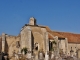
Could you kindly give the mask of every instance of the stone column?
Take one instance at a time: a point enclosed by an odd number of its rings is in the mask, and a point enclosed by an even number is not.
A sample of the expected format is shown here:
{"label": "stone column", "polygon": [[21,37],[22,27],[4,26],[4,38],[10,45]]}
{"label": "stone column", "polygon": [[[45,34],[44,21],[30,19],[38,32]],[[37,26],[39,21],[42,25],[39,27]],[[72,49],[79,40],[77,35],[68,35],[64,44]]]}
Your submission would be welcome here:
{"label": "stone column", "polygon": [[5,33],[2,33],[2,52],[5,52]]}
{"label": "stone column", "polygon": [[48,36],[48,32],[46,32],[45,35],[45,50],[48,51],[49,51],[49,41]]}

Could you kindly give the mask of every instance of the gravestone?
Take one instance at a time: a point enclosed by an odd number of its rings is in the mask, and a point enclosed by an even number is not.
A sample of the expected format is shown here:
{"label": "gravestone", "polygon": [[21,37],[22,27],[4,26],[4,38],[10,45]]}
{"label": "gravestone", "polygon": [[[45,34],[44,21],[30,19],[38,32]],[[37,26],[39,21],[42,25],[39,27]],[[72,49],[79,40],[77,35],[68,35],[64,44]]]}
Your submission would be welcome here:
{"label": "gravestone", "polygon": [[79,59],[75,56],[73,56],[73,58],[74,60],[78,60]]}
{"label": "gravestone", "polygon": [[36,60],[38,60],[38,51],[34,51],[35,59]]}
{"label": "gravestone", "polygon": [[32,55],[30,51],[28,51],[27,56],[28,59],[31,59]]}
{"label": "gravestone", "polygon": [[74,60],[73,57],[69,57],[71,56],[67,57],[67,59],[65,60]]}
{"label": "gravestone", "polygon": [[55,60],[58,60],[58,56],[55,56]]}
{"label": "gravestone", "polygon": [[54,59],[54,52],[52,52],[51,55],[51,59]]}
{"label": "gravestone", "polygon": [[15,60],[19,59],[18,55],[16,53],[15,56]]}
{"label": "gravestone", "polygon": [[58,59],[59,60],[63,60],[60,56]]}
{"label": "gravestone", "polygon": [[21,54],[21,48],[19,48],[19,50],[18,54]]}
{"label": "gravestone", "polygon": [[4,58],[6,60],[9,58],[5,55]]}
{"label": "gravestone", "polygon": [[44,58],[43,52],[39,52],[39,60],[43,60]]}
{"label": "gravestone", "polygon": [[22,54],[25,55],[25,52],[23,50]]}
{"label": "gravestone", "polygon": [[49,60],[49,56],[47,51],[45,54],[45,60]]}
{"label": "gravestone", "polygon": [[34,54],[31,56],[32,60],[35,60],[35,55]]}

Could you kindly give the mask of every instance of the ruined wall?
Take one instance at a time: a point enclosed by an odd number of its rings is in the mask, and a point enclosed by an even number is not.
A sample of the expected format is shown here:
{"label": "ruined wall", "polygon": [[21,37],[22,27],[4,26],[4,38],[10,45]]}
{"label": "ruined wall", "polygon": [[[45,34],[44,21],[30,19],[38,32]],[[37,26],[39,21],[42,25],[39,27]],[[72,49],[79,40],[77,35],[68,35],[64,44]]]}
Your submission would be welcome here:
{"label": "ruined wall", "polygon": [[64,54],[65,52],[65,40],[61,40],[61,49],[63,49]]}
{"label": "ruined wall", "polygon": [[[31,37],[32,45],[33,45],[32,48],[34,48],[34,44],[37,43],[38,43],[38,51],[43,49],[45,52],[45,35],[44,37],[46,30],[47,29],[37,26],[26,26],[22,29],[21,34],[21,48],[25,47],[29,48],[29,37],[28,36],[30,36],[30,34],[28,35],[28,29],[31,29],[31,35],[32,39]],[[47,38],[48,38],[48,37],[47,36]]]}
{"label": "ruined wall", "polygon": [[68,54],[68,43],[67,39],[60,39],[58,43],[59,45],[59,49],[61,50],[62,49],[64,54]]}
{"label": "ruined wall", "polygon": [[2,40],[0,35],[0,53],[2,49]]}
{"label": "ruined wall", "polygon": [[73,51],[74,51],[74,55],[76,55],[76,51],[80,49],[80,44],[73,43],[69,43],[68,46],[68,52],[70,55],[71,46]]}
{"label": "ruined wall", "polygon": [[46,46],[45,39],[46,41],[45,33],[47,32],[46,28],[41,28],[42,34],[44,40],[43,41],[43,47],[44,53],[46,50]]}
{"label": "ruined wall", "polygon": [[17,54],[18,50],[18,49],[16,45],[18,44],[16,44],[18,40],[19,42],[20,40],[20,36],[14,36],[6,35],[6,52],[8,52],[9,56],[12,56],[14,49]]}
{"label": "ruined wall", "polygon": [[34,44],[37,43],[38,43],[38,51],[43,49],[44,50],[45,50],[44,46],[45,48],[44,41],[44,34],[41,29],[41,27],[31,27],[34,39]]}
{"label": "ruined wall", "polygon": [[20,34],[21,34],[21,38],[20,45],[21,43],[21,48],[25,48],[24,47],[28,48],[28,32],[27,34],[28,28],[25,26],[22,30]]}

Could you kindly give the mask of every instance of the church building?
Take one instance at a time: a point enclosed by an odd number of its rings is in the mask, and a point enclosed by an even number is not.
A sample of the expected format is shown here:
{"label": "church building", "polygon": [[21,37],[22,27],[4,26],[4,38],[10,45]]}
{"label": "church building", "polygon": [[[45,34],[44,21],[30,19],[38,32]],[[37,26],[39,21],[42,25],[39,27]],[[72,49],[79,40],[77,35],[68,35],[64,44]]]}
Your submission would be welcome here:
{"label": "church building", "polygon": [[29,23],[24,25],[21,29],[20,34],[16,36],[9,35],[5,33],[2,33],[2,35],[0,35],[0,52],[8,53],[10,57],[12,56],[14,51],[16,52],[14,53],[18,53],[21,49],[26,48],[29,50],[27,51],[33,52],[44,51],[44,54],[47,50],[48,52],[51,51],[55,50],[56,51],[58,55],[59,54],[62,52],[64,53],[62,54],[71,55],[71,52],[73,52],[73,55],[78,56],[76,57],[80,58],[80,34],[77,34],[65,32],[60,32],[52,30],[47,26],[42,26],[38,25],[36,19],[33,17],[32,16],[29,20]]}

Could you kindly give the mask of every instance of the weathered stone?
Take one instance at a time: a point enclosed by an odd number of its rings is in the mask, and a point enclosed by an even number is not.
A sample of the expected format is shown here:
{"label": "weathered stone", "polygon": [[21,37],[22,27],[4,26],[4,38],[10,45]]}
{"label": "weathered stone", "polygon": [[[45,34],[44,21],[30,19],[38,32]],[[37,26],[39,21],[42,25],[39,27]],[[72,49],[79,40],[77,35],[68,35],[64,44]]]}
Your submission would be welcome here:
{"label": "weathered stone", "polygon": [[[13,55],[14,49],[16,54],[20,53],[21,54],[21,52],[19,50],[20,47],[21,49],[21,50],[26,47],[28,51],[29,50],[31,52],[28,57],[32,58],[31,57],[32,53],[36,51],[39,52],[37,51],[43,50],[45,54],[46,50],[47,51],[49,52],[51,47],[48,46],[50,46],[49,42],[52,41],[56,41],[57,44],[55,46],[57,47],[51,46],[54,47],[54,56],[55,56],[59,57],[59,53],[65,54],[66,56],[70,56],[70,51],[71,47],[72,47],[74,51],[73,56],[75,55],[76,57],[80,58],[80,43],[79,38],[80,34],[76,34],[61,32],[53,31],[48,28],[49,27],[44,26],[40,26],[36,24],[36,19],[32,17],[31,19],[30,17],[30,20],[29,24],[25,24],[21,30],[20,34],[17,36],[8,35],[3,33],[1,37],[0,35],[0,43],[1,45],[2,43],[2,47],[0,44],[1,47],[0,50],[1,48],[1,52],[7,52],[9,55],[9,57],[13,57]],[[44,59],[48,59],[49,57],[50,56],[46,54],[45,56],[46,58]],[[35,55],[37,60],[38,59],[37,52]],[[40,54],[40,59],[42,58],[42,54]],[[53,55],[51,55],[52,57],[50,58],[53,58]],[[59,51],[62,50],[61,52]],[[63,58],[62,55],[61,57]],[[19,41],[19,45],[18,43]]]}
{"label": "weathered stone", "polygon": [[6,49],[5,44],[5,34],[3,32],[2,37],[2,52],[5,52],[5,47]]}

